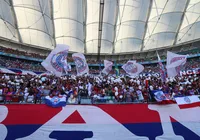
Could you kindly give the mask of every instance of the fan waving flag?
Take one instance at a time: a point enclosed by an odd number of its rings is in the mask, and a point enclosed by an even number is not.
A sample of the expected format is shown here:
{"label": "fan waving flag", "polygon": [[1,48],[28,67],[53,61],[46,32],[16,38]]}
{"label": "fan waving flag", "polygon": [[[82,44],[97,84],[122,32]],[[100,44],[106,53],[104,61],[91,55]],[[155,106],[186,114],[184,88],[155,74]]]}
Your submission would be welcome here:
{"label": "fan waving flag", "polygon": [[168,51],[167,54],[167,67],[166,65],[168,77],[174,77],[180,73],[181,67],[185,64],[187,59],[187,55],[179,55]]}
{"label": "fan waving flag", "polygon": [[157,53],[158,61],[160,69],[160,73],[162,82],[165,82],[166,78],[166,74],[165,69],[162,63],[159,55],[157,51]]}
{"label": "fan waving flag", "polygon": [[128,61],[127,63],[122,66],[122,67],[126,73],[130,75],[131,76],[135,76],[142,72],[144,70],[144,66],[138,63],[135,62],[137,61]]}
{"label": "fan waving flag", "polygon": [[89,73],[88,63],[87,65],[87,63],[84,55],[80,53],[74,53],[72,56],[73,59],[75,63],[77,71],[77,75],[80,75],[78,76],[85,74],[85,73]]}
{"label": "fan waving flag", "polygon": [[56,75],[56,76],[61,77],[64,70],[64,67],[67,66],[67,58],[68,54],[69,46],[62,44],[58,44],[56,48],[53,50],[51,52],[45,60],[41,63],[42,65],[47,71],[52,72]]}
{"label": "fan waving flag", "polygon": [[106,60],[104,60],[104,70],[103,68],[102,73],[106,74],[107,76],[109,74],[112,69],[113,63],[113,62]]}
{"label": "fan waving flag", "polygon": [[166,95],[163,91],[159,90],[154,90],[150,92],[153,94],[153,95],[156,101],[160,103],[167,104],[176,103],[167,96],[169,95]]}
{"label": "fan waving flag", "polygon": [[46,105],[53,107],[61,107],[66,106],[66,97],[62,96],[64,97],[53,96],[55,97],[46,96],[48,97],[45,97],[45,101]]}

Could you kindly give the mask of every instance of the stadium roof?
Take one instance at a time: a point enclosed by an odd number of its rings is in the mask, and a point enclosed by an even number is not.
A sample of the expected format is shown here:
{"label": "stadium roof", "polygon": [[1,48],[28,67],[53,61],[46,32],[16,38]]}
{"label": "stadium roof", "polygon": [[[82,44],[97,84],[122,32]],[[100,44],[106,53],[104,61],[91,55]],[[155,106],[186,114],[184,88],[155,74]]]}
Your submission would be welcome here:
{"label": "stadium roof", "polygon": [[112,53],[118,53],[135,52],[152,49],[175,45],[190,41],[195,40],[200,38],[200,0],[0,0],[0,36],[7,39],[43,47],[53,49],[56,43],[59,44],[66,44],[70,46],[70,52],[98,53],[99,38],[101,46],[100,52],[109,54]]}

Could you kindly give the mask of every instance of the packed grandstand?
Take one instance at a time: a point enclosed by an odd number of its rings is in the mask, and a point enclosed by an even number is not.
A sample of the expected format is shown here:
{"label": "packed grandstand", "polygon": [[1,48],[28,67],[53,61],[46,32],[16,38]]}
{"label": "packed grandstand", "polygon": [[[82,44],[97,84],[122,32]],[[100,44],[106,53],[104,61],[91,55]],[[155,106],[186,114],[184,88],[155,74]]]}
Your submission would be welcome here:
{"label": "packed grandstand", "polygon": [[53,139],[62,140],[66,139],[73,140],[82,140],[86,139],[97,140],[200,140],[200,38],[200,0],[0,0],[0,140],[46,140]]}
{"label": "packed grandstand", "polygon": [[[200,57],[194,55],[196,54],[190,54],[195,56],[188,59],[181,71],[196,70],[196,73],[185,74],[174,78],[168,78],[165,84],[162,83],[159,72],[159,63],[152,63],[144,64],[144,71],[137,77],[131,78],[127,76],[125,72],[121,67],[124,61],[117,61],[117,66],[119,66],[119,76],[116,76],[115,68],[111,71],[109,76],[101,74],[101,69],[98,64],[97,66],[95,61],[86,60],[89,65],[89,75],[80,76],[76,76],[76,67],[74,66],[72,58],[68,58],[68,62],[72,64],[72,70],[68,74],[61,77],[57,77],[51,73],[47,73],[41,64],[41,61],[27,60],[27,58],[41,59],[46,57],[36,54],[28,53],[10,48],[1,48],[1,52],[5,53],[0,58],[0,64],[2,68],[6,68],[14,73],[12,73],[1,71],[1,90],[0,99],[6,103],[14,102],[15,103],[44,103],[45,96],[59,92],[60,95],[66,95],[68,103],[78,104],[79,103],[117,103],[141,103],[156,102],[150,92],[154,90],[159,89],[170,95],[169,96],[173,101],[175,96],[179,96],[196,95],[200,95],[200,81],[199,77]],[[23,75],[22,71],[28,71]]]}

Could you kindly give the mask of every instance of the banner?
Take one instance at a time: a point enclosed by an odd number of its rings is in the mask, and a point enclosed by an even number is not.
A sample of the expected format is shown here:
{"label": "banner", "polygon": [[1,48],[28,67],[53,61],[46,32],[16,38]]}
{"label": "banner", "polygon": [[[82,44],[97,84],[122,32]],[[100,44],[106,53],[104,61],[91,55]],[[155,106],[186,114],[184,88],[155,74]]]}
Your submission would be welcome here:
{"label": "banner", "polygon": [[88,63],[87,65],[87,63],[84,55],[80,53],[74,53],[72,56],[73,59],[75,63],[77,72],[77,76],[78,74],[79,76],[85,74],[85,73],[89,73]]}
{"label": "banner", "polygon": [[60,97],[56,96],[53,97],[47,96],[45,98],[45,104],[52,107],[59,107],[66,106],[66,97],[64,96]]}
{"label": "banner", "polygon": [[165,69],[162,63],[159,55],[157,51],[157,53],[158,61],[160,69],[160,74],[162,82],[165,82],[166,78],[166,74]]}
{"label": "banner", "polygon": [[126,73],[130,75],[131,76],[135,76],[142,72],[144,70],[144,66],[138,63],[135,62],[137,61],[128,61],[127,63],[122,66],[122,67]]}
{"label": "banner", "polygon": [[16,74],[16,73],[8,69],[4,68],[0,68],[0,73],[5,73],[12,74]]}
{"label": "banner", "polygon": [[102,73],[106,74],[107,76],[109,74],[112,69],[113,63],[113,62],[106,60],[104,60],[104,70],[103,68]]}
{"label": "banner", "polygon": [[196,75],[200,74],[200,68],[198,68],[189,70],[180,71],[180,76],[189,75]]}
{"label": "banner", "polygon": [[196,95],[194,95],[192,96],[178,97],[175,98],[176,101],[178,105],[182,105],[187,104],[197,103],[198,101],[200,107],[200,100],[198,96]]}
{"label": "banner", "polygon": [[168,51],[167,54],[167,67],[166,65],[168,77],[174,77],[181,71],[181,67],[185,64],[187,59],[187,55],[179,55]]}
{"label": "banner", "polygon": [[181,110],[177,104],[163,105],[143,104],[99,105],[70,105],[60,108],[52,108],[45,105],[17,105],[12,104],[8,105],[0,105],[0,140],[48,140],[52,139],[61,140],[85,140],[83,139],[92,140],[200,140],[200,130],[199,132],[200,124],[200,107],[182,109]]}
{"label": "banner", "polygon": [[61,77],[63,72],[64,72],[64,67],[67,66],[67,59],[69,47],[66,45],[62,44],[58,44],[55,49],[51,51],[51,52],[45,60],[41,63],[42,65],[47,71],[52,72],[56,75],[56,76]]}

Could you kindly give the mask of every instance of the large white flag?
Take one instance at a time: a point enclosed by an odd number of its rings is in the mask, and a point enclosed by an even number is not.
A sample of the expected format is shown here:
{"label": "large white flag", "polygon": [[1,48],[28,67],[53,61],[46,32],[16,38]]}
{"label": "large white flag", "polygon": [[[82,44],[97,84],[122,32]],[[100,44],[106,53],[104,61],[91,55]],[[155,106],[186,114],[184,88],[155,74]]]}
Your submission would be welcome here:
{"label": "large white flag", "polygon": [[144,70],[144,66],[138,63],[135,62],[137,61],[128,61],[127,63],[122,66],[122,67],[125,71],[125,72],[131,76],[135,76],[142,72]]}
{"label": "large white flag", "polygon": [[112,69],[113,63],[113,62],[106,60],[104,60],[104,70],[103,68],[102,73],[106,74],[107,76],[109,74]]}
{"label": "large white flag", "polygon": [[168,77],[173,77],[177,75],[177,73],[178,75],[180,71],[182,66],[186,63],[187,57],[187,55],[179,55],[168,51],[167,54],[167,67],[166,65]]}
{"label": "large white flag", "polygon": [[69,46],[62,44],[58,44],[55,49],[51,51],[51,52],[45,60],[41,63],[44,68],[48,71],[52,72],[57,76],[59,77],[62,76],[62,72],[64,71],[64,67],[68,66],[67,65],[67,58],[68,54]]}
{"label": "large white flag", "polygon": [[72,56],[73,59],[75,63],[77,71],[77,75],[82,75],[86,73],[90,73],[89,72],[88,64],[87,63],[84,55],[80,53],[74,53]]}

